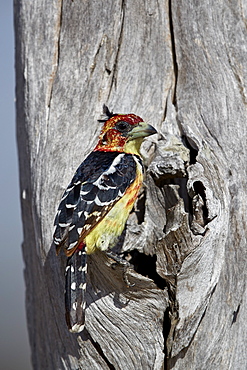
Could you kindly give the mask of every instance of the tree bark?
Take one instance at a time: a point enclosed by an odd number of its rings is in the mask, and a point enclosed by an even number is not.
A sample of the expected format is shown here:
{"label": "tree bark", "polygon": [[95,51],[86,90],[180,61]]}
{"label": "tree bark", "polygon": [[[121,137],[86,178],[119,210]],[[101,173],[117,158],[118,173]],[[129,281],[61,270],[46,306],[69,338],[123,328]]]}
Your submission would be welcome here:
{"label": "tree bark", "polygon": [[[241,2],[219,1],[122,1],[35,0],[31,1],[15,0],[17,138],[19,154],[20,186],[24,234],[23,251],[25,269],[27,314],[33,366],[39,369],[246,369],[247,361],[246,223],[247,217],[245,196],[247,188],[246,166],[247,62],[247,5]],[[133,287],[127,287],[122,278],[123,271],[101,252],[91,255],[89,262],[89,280],[87,292],[86,329],[79,335],[68,333],[64,316],[64,280],[65,256],[56,256],[52,243],[53,221],[60,198],[77,167],[94,146],[101,126],[97,121],[101,114],[103,102],[114,112],[137,114],[155,126],[160,135],[146,139],[142,151],[147,169],[145,183],[116,250],[130,260],[134,267],[128,274]]]}

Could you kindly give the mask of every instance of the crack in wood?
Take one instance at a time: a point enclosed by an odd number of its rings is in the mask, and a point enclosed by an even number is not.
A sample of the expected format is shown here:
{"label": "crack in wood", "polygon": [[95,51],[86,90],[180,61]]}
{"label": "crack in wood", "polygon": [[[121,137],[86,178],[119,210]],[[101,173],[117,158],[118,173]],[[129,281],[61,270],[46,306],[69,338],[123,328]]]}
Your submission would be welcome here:
{"label": "crack in wood", "polygon": [[[60,40],[61,32],[62,16],[63,0],[58,0],[58,14],[57,21],[55,25],[55,31],[54,52],[52,64],[52,70],[50,75],[48,84],[47,93],[46,105],[49,109],[50,108],[53,90],[54,82],[58,68],[60,51]],[[48,119],[49,121],[49,116]]]}
{"label": "crack in wood", "polygon": [[172,98],[172,102],[176,110],[177,110],[176,95],[177,84],[178,76],[178,67],[177,63],[176,50],[175,39],[173,23],[172,6],[172,1],[170,0],[168,2],[168,8],[169,24],[171,40],[171,48],[173,65],[174,75],[175,80],[174,85],[174,89]]}
{"label": "crack in wood", "polygon": [[110,370],[115,370],[115,366],[110,363],[110,362],[104,353],[101,347],[98,342],[94,341],[92,337],[89,332],[85,329],[83,330],[87,333],[88,337],[89,340],[99,355],[103,360]]}
{"label": "crack in wood", "polygon": [[231,325],[234,325],[232,324],[236,323],[238,314],[240,309],[241,304],[239,304],[237,308],[233,313],[233,317]]}
{"label": "crack in wood", "polygon": [[[122,44],[123,32],[125,20],[125,12],[126,0],[122,0],[121,6],[122,12],[122,18],[121,23],[119,36],[116,50],[116,54],[111,73],[112,74],[111,78],[111,82],[109,88],[107,97],[106,101],[109,99],[114,83],[116,84],[117,79],[115,75],[117,70],[118,58],[119,58],[120,50]],[[108,72],[107,72],[108,74],[110,73]]]}
{"label": "crack in wood", "polygon": [[102,39],[101,39],[96,51],[94,55],[93,61],[90,67],[90,74],[89,78],[91,78],[95,69],[97,62],[98,57],[101,49],[103,45],[107,40],[107,36],[105,35],[103,35]]}

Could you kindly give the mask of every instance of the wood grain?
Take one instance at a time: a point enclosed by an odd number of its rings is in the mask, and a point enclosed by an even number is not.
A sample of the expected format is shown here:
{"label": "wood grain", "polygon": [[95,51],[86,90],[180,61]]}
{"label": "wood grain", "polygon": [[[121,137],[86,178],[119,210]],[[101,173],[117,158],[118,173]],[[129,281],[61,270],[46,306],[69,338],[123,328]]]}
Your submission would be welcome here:
{"label": "wood grain", "polygon": [[[246,228],[247,215],[245,198],[247,189],[246,158],[247,12],[246,3],[225,1],[145,1],[109,0],[105,1],[35,0],[31,1],[15,0],[15,7],[17,140],[19,156],[20,188],[24,234],[23,253],[25,263],[26,303],[33,367],[41,369],[246,369],[247,359]],[[129,288],[123,283],[123,269],[99,251],[89,259],[89,281],[87,294],[86,329],[80,336],[69,333],[65,325],[63,296],[65,256],[57,257],[52,243],[53,221],[59,200],[77,167],[95,145],[100,128],[98,121],[104,102],[113,112],[138,114],[158,129],[159,135],[148,138],[141,149],[147,170],[144,185],[126,228],[115,250],[131,262],[133,266],[128,273],[133,286]]]}

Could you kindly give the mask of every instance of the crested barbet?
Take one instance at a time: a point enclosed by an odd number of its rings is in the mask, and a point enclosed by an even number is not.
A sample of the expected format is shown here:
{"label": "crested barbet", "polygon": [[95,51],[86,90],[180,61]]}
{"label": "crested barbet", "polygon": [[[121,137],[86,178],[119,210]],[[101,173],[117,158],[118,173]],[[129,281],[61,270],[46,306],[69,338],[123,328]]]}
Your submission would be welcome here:
{"label": "crested barbet", "polygon": [[140,147],[145,137],[156,133],[155,129],[141,118],[134,114],[114,114],[104,105],[103,109],[106,119],[102,120],[104,124],[95,148],[86,158],[79,167],[63,195],[58,209],[54,224],[55,225],[54,240],[57,252],[63,247],[68,258],[67,262],[65,284],[65,302],[66,320],[69,330],[76,333],[82,331],[84,327],[86,302],[85,298],[87,267],[87,255],[92,254],[95,250],[108,251],[115,246],[125,226],[127,219],[136,199],[143,180],[143,166],[140,154]]}

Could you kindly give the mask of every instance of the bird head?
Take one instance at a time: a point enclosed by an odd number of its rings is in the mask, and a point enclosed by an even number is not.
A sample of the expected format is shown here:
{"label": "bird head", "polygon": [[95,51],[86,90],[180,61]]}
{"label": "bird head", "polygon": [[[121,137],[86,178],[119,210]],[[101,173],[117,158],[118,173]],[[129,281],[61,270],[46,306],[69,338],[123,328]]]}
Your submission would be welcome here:
{"label": "bird head", "polygon": [[143,140],[146,137],[156,133],[157,132],[154,127],[144,122],[142,118],[134,114],[114,114],[104,105],[103,110],[107,118],[103,120],[99,120],[104,122],[95,151],[116,151],[134,154],[139,154],[140,147]]}

